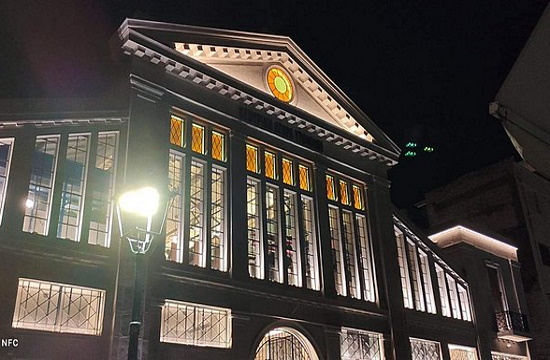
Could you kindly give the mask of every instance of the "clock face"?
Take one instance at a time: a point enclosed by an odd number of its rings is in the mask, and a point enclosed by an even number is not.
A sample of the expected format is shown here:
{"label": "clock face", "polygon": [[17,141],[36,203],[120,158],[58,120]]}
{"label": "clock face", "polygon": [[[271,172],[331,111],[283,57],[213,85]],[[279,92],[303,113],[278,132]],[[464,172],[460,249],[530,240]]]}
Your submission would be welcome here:
{"label": "clock face", "polygon": [[292,83],[289,77],[286,72],[282,69],[278,67],[273,67],[268,70],[267,75],[267,81],[269,88],[274,96],[278,99],[285,102],[289,102],[293,99],[294,91]]}

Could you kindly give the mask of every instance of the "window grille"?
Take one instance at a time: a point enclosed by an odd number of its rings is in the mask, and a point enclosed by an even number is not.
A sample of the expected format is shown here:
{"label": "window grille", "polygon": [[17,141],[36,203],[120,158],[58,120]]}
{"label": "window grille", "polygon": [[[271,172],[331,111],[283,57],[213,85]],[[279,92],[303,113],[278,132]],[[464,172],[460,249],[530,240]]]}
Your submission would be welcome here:
{"label": "window grille", "polygon": [[232,347],[231,310],[227,309],[169,300],[166,300],[162,307],[160,341],[163,342],[184,344],[198,346],[225,348]]}
{"label": "window grille", "polygon": [[411,346],[412,360],[439,360],[442,358],[441,356],[440,343],[431,341],[416,339],[410,339]]}
{"label": "window grille", "polygon": [[404,235],[396,226],[394,229],[395,233],[397,248],[398,262],[400,270],[400,274],[404,304],[405,307],[411,309],[414,307],[409,279],[409,275],[407,259],[406,255]]}
{"label": "window grille", "polygon": [[267,253],[269,273],[269,280],[282,283],[283,279],[280,263],[281,253],[280,241],[279,203],[278,188],[271,185],[266,185],[266,222],[268,254]]}
{"label": "window grille", "polygon": [[284,261],[287,273],[289,286],[290,285],[301,287],[301,269],[299,260],[300,258],[300,249],[298,241],[296,194],[289,191],[285,190],[283,195],[284,199],[285,231],[284,247],[285,261]]}
{"label": "window grille", "polygon": [[13,320],[11,327],[55,332],[74,333],[93,335],[101,335],[105,297],[105,291],[75,286],[21,278],[18,285],[18,290]]}
{"label": "window grille", "polygon": [[318,357],[309,341],[300,333],[290,328],[276,328],[267,333],[261,341],[256,351],[255,360],[286,360],[290,359],[295,360],[318,360]]}
{"label": "window grille", "polygon": [[205,179],[204,164],[196,161],[192,161],[191,168],[190,191],[190,210],[189,208],[190,220],[189,224],[190,228],[189,249],[189,264],[201,267],[206,267],[205,250],[205,236],[204,232],[205,220],[205,193],[204,195]]}
{"label": "window grille", "polygon": [[262,265],[262,243],[260,233],[260,199],[259,182],[251,178],[249,178],[247,182],[247,206],[248,240],[248,251],[249,273],[251,277],[262,279],[263,278]]}
{"label": "window grille", "polygon": [[372,333],[360,330],[348,329],[342,329],[340,341],[341,341],[341,360],[380,360],[384,359],[382,345],[382,334]]}

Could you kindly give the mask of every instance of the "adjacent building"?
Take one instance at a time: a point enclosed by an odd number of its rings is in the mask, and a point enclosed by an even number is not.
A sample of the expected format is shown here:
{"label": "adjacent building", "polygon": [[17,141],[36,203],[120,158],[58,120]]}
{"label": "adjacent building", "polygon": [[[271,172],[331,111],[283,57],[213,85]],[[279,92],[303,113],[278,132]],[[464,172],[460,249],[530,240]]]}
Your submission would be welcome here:
{"label": "adjacent building", "polygon": [[[0,114],[0,257],[1,291],[0,335],[17,341],[18,346],[2,347],[3,357],[56,359],[121,359],[127,357],[128,333],[134,291],[141,292],[143,323],[139,337],[140,359],[305,359],[310,360],[421,359],[529,359],[527,319],[522,317],[521,330],[509,323],[509,311],[522,313],[523,289],[514,282],[520,272],[513,248],[501,254],[492,247],[479,247],[467,239],[457,247],[428,240],[391,206],[386,170],[395,164],[400,150],[288,37],[168,24],[129,19],[122,24],[113,40],[123,79],[120,92],[106,102],[53,101],[5,104]],[[133,257],[116,224],[114,200],[122,188],[147,183],[172,191],[163,234],[157,238],[138,270],[146,273],[143,282],[134,287]],[[487,287],[477,282],[488,257],[497,267],[511,307],[494,309],[486,291],[495,280],[491,271],[482,277]],[[470,256],[472,268],[456,260],[455,248]]]}

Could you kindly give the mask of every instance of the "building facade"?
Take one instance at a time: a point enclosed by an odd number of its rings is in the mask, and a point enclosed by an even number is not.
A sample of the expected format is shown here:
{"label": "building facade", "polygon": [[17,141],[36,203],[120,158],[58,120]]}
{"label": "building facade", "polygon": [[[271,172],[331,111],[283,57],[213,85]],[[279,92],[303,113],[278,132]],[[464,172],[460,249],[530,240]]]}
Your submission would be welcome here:
{"label": "building facade", "polygon": [[[315,359],[528,359],[527,335],[515,339],[512,350],[494,345],[499,330],[487,325],[486,299],[473,292],[466,273],[448,261],[446,253],[410,225],[391,206],[386,170],[397,162],[399,148],[287,37],[192,27],[128,19],[121,25],[113,41],[126,80],[119,107],[50,104],[8,109],[1,114],[1,212],[0,235],[2,282],[0,333],[18,343],[2,349],[7,358],[126,359],[134,290],[144,298],[138,309],[143,319],[139,340],[140,359]],[[114,200],[123,188],[148,183],[171,190],[165,228],[136,270],[144,276],[134,285],[134,259],[116,224]]]}

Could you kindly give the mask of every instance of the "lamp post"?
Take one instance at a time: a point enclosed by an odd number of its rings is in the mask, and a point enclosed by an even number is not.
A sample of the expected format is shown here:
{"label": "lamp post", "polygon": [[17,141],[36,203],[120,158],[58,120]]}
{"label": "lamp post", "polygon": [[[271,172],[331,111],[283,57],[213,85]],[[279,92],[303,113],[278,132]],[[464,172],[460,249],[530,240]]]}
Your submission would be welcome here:
{"label": "lamp post", "polygon": [[[129,326],[128,360],[138,360],[138,342],[142,319],[141,308],[142,294],[144,287],[144,256],[150,248],[155,235],[160,235],[163,229],[169,202],[169,196],[162,196],[154,187],[144,187],[137,189],[132,189],[123,193],[118,198],[116,204],[121,237],[127,240],[134,257],[134,283],[131,320]],[[160,207],[164,212],[159,213]]]}

